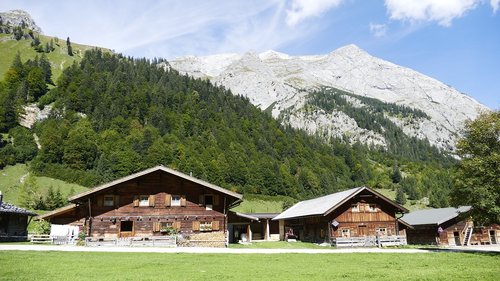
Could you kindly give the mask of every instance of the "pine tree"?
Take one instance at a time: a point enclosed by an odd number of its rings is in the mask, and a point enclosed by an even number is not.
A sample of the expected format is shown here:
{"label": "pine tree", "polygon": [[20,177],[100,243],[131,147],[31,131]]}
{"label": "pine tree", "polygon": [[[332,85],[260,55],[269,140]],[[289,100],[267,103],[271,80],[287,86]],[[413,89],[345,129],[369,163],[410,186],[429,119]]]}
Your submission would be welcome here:
{"label": "pine tree", "polygon": [[406,196],[402,188],[398,188],[396,193],[396,197],[395,200],[398,204],[402,205],[406,204],[407,198],[406,200]]}
{"label": "pine tree", "polygon": [[402,177],[401,172],[400,172],[398,164],[396,163],[394,166],[393,171],[391,175],[392,182],[395,183],[399,183],[401,181]]}
{"label": "pine tree", "polygon": [[70,39],[71,38],[67,37],[67,42],[66,40],[67,48],[67,52],[69,56],[73,56],[73,52],[71,44]]}

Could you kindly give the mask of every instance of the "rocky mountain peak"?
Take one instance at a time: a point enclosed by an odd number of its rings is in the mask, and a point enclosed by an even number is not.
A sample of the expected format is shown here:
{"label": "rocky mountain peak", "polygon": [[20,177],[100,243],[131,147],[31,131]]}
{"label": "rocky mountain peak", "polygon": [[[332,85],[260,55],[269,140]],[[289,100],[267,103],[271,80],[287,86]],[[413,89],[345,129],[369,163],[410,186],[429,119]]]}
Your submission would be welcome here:
{"label": "rocky mountain peak", "polygon": [[22,26],[24,22],[24,27],[33,30],[33,31],[38,33],[42,33],[42,29],[38,26],[37,26],[35,22],[30,15],[30,14],[23,10],[10,10],[12,11],[4,12],[0,12],[0,18],[2,22],[4,25],[17,26]]}
{"label": "rocky mountain peak", "polygon": [[[420,139],[426,139],[431,144],[443,150],[454,151],[456,139],[460,134],[466,120],[476,118],[480,112],[490,110],[471,98],[437,80],[415,71],[372,56],[357,46],[352,44],[337,49],[326,55],[300,56],[292,56],[274,51],[267,51],[257,55],[253,53],[201,57],[200,62],[190,59],[180,58],[169,62],[173,69],[198,77],[207,77],[217,84],[231,89],[233,94],[247,96],[251,102],[263,110],[271,110],[273,116],[294,127],[303,129],[313,134],[320,134],[326,137],[347,137],[353,142],[357,141],[378,146],[387,146],[387,141],[383,135],[387,128],[377,126],[377,130],[373,131],[365,124],[360,123],[353,111],[362,109],[370,114],[379,109],[379,121],[401,129],[401,134]],[[333,89],[329,95],[319,100],[313,93],[326,88]],[[337,92],[346,103],[342,106],[337,105],[343,101],[334,96]],[[380,112],[381,103],[385,109]],[[310,104],[315,97],[316,103]],[[214,68],[218,71],[206,71]]]}

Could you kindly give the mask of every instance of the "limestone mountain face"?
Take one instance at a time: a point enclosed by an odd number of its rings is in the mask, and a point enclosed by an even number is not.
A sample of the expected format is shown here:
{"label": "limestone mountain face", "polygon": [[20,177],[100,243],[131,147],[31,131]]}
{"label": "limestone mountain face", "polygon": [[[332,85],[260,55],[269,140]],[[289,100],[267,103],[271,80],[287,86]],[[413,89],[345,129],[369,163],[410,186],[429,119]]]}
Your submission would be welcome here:
{"label": "limestone mountain face", "polygon": [[0,12],[0,18],[3,24],[5,25],[9,25],[13,27],[22,26],[24,21],[24,27],[33,30],[33,31],[38,33],[42,33],[42,31],[40,27],[36,25],[35,21],[34,21],[28,13],[22,10],[10,10],[12,11],[4,12]]}
{"label": "limestone mountain face", "polygon": [[[375,57],[354,45],[348,45],[325,55],[307,56],[291,56],[273,51],[268,51],[263,53],[227,54],[199,57],[190,56],[178,58],[170,62],[170,67],[196,77],[209,79],[216,84],[225,86],[235,94],[248,97],[251,102],[263,110],[270,110],[273,116],[294,127],[303,129],[312,134],[319,134],[326,137],[344,137],[353,142],[358,141],[375,146],[387,146],[387,141],[383,134],[384,127],[377,131],[361,125],[346,108],[362,109],[370,113],[375,111],[373,104],[385,104],[384,108],[391,107],[409,108],[423,114],[401,114],[392,110],[384,110],[382,114],[387,121],[399,127],[408,136],[426,140],[442,150],[453,151],[455,147],[455,142],[466,120],[476,118],[480,112],[490,110],[468,96],[445,84],[408,68],[402,67]],[[322,102],[328,104],[331,97],[342,94],[343,107],[321,106],[317,103],[311,103],[312,92],[327,92]]]}

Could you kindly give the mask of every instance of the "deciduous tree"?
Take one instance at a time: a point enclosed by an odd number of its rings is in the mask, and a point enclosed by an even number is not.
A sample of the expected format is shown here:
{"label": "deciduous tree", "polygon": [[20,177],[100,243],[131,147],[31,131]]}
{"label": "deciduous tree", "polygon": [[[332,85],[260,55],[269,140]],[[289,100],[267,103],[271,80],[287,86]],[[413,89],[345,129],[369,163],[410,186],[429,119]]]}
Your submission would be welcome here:
{"label": "deciduous tree", "polygon": [[484,223],[496,223],[500,222],[500,111],[496,111],[489,113],[484,113],[474,120],[467,123],[465,128],[464,135],[457,143],[457,150],[458,154],[462,159],[458,166],[455,177],[455,187],[453,191],[453,203],[456,205],[470,205],[473,207],[472,214],[477,222]]}

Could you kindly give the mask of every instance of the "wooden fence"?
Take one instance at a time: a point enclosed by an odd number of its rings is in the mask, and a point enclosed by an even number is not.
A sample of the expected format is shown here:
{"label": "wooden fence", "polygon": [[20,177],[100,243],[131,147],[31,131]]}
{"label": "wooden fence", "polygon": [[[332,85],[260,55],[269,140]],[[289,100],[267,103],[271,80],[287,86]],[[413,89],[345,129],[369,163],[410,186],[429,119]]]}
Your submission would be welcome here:
{"label": "wooden fence", "polygon": [[141,247],[146,246],[152,246],[177,247],[177,240],[176,236],[152,236],[150,237],[138,237],[116,238],[104,238],[86,237],[85,242],[86,246],[137,246]]}
{"label": "wooden fence", "polygon": [[406,236],[399,236],[393,235],[395,236],[388,236],[374,237],[376,236],[360,237],[339,238],[333,239],[333,244],[337,247],[366,247],[389,246],[394,246],[407,245]]}

